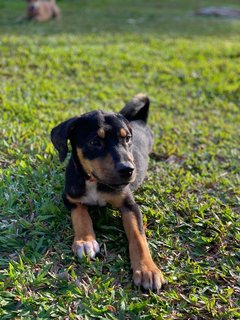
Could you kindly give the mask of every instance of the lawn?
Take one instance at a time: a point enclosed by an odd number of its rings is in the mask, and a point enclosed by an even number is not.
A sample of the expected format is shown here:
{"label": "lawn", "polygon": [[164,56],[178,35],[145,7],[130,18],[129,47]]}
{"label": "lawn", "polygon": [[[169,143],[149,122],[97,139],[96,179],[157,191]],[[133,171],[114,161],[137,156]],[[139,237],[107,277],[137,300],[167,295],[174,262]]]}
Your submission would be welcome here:
{"label": "lawn", "polygon": [[[0,316],[2,320],[11,319],[229,319],[240,319],[240,244],[240,203],[239,167],[240,115],[240,20],[200,17],[193,14],[197,8],[211,4],[226,5],[226,1],[108,0],[63,0],[58,2],[62,10],[62,19],[41,24],[15,20],[24,12],[24,0],[1,0],[0,7],[0,202]],[[68,118],[96,108],[117,111],[137,92],[146,92],[151,100],[150,124],[155,134],[155,145],[149,164],[148,175],[141,189],[134,194],[141,208],[147,228],[147,236],[153,257],[164,273],[169,284],[159,294],[143,292],[132,286],[127,242],[118,212],[111,208],[91,209],[98,241],[101,245],[101,256],[94,261],[80,261],[73,256],[71,249],[73,234],[70,216],[61,199],[66,161],[61,165],[49,137],[50,130],[58,123]],[[237,7],[239,0],[228,1],[228,6]]]}

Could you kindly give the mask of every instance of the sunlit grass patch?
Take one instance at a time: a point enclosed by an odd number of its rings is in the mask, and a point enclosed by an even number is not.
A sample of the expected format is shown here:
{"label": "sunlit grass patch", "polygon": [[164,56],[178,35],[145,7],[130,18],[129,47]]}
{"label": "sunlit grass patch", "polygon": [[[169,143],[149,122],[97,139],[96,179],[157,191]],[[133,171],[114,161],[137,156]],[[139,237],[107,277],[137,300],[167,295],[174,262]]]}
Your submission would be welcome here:
{"label": "sunlit grass patch", "polygon": [[[159,9],[156,0],[142,6],[113,2],[118,9],[112,17],[103,12],[112,10],[108,1],[102,3],[73,1],[68,5],[67,1],[58,2],[64,11],[63,20],[58,24],[23,23],[18,26],[9,22],[25,7],[17,1],[4,1],[5,23],[0,24],[0,88],[0,162],[1,166],[0,195],[0,319],[64,318],[83,319],[234,319],[239,317],[239,182],[239,69],[240,51],[238,22],[209,20],[209,30],[200,28],[199,19],[188,15],[191,10],[186,3],[176,10],[182,20],[173,28],[171,9],[166,1]],[[143,293],[132,287],[127,245],[119,214],[110,207],[92,212],[97,238],[101,244],[101,255],[95,262],[81,261],[74,258],[71,249],[73,232],[69,213],[62,204],[61,193],[64,183],[64,164],[60,164],[49,138],[51,128],[65,119],[96,108],[118,111],[130,97],[139,92],[146,92],[151,100],[150,124],[155,134],[155,143],[145,184],[134,194],[144,216],[150,248],[155,260],[161,267],[169,284],[159,295]],[[122,25],[128,20],[143,16],[146,9],[148,15],[144,23]],[[164,9],[167,14],[161,22],[154,11]],[[100,20],[101,29],[93,31],[96,15]],[[125,17],[125,6],[129,6],[129,12]],[[85,13],[89,14],[82,20],[78,18]],[[94,3],[93,16],[89,13]]]}

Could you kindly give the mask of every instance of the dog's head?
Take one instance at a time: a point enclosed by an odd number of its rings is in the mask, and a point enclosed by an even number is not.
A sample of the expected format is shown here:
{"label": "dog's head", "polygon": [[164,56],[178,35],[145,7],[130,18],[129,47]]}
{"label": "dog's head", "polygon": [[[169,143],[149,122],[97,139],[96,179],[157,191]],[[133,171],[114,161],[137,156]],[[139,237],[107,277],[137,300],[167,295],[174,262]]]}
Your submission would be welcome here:
{"label": "dog's head", "polygon": [[59,153],[60,161],[62,161],[66,158],[68,150],[68,139],[71,143],[73,156],[80,163],[87,175],[99,182],[108,185],[126,185],[135,180],[135,166],[132,151],[132,131],[129,123],[123,115],[116,113],[109,113],[101,111],[93,111],[78,117],[72,118],[60,124],[52,130],[51,135],[52,142]]}
{"label": "dog's head", "polygon": [[27,9],[29,13],[34,14],[37,10],[40,4],[40,1],[38,0],[26,0],[27,5]]}

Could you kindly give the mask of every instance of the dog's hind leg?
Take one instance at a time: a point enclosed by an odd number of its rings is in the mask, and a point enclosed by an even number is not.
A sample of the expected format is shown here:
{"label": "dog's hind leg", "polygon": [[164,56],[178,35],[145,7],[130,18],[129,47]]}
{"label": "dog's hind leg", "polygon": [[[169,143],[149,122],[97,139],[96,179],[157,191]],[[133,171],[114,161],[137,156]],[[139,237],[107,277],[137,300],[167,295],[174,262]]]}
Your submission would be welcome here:
{"label": "dog's hind leg", "polygon": [[74,239],[73,243],[72,248],[75,254],[81,259],[84,255],[93,259],[99,251],[99,246],[96,240],[91,218],[89,214],[86,206],[81,204],[77,204],[76,207],[71,210],[71,214],[73,227],[74,231]]}
{"label": "dog's hind leg", "polygon": [[61,14],[60,9],[59,9],[56,7],[54,7],[53,10],[53,18],[60,19],[61,18]]}

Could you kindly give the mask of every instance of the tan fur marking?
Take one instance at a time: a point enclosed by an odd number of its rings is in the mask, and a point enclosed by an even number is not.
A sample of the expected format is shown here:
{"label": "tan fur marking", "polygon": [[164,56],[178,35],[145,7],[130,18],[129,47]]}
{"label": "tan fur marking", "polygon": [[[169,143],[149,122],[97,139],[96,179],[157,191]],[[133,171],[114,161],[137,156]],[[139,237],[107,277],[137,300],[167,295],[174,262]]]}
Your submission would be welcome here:
{"label": "tan fur marking", "polygon": [[127,160],[128,160],[133,163],[134,163],[134,158],[132,154],[130,153],[128,153],[127,156]]}
{"label": "tan fur marking", "polygon": [[107,156],[103,158],[99,158],[92,160],[85,159],[83,155],[81,148],[77,148],[77,152],[78,158],[83,167],[85,171],[89,176],[93,176],[93,173],[101,180],[106,182],[113,183],[115,178],[114,179],[114,175],[116,175],[114,163],[112,158],[111,155],[107,155]]}
{"label": "tan fur marking", "polygon": [[77,199],[70,197],[67,193],[66,197],[70,203],[71,203],[75,204],[80,203],[80,199]]}
{"label": "tan fur marking", "polygon": [[[148,288],[152,289],[152,286],[156,287],[158,291],[163,283],[164,285],[165,281],[161,272],[153,261],[150,253],[145,235],[139,231],[138,225],[136,217],[133,212],[130,212],[122,214],[122,218],[124,227],[129,243],[129,251],[132,269],[133,269],[133,278],[136,285],[144,285]],[[153,276],[154,280],[151,280]]]}
{"label": "tan fur marking", "polygon": [[123,206],[123,202],[126,197],[127,190],[125,191],[123,191],[119,194],[104,193],[103,196],[104,200],[108,203],[112,205],[113,207],[117,208],[121,208]]}
{"label": "tan fur marking", "polygon": [[127,135],[127,131],[123,128],[121,128],[119,132],[120,137],[125,138]]}
{"label": "tan fur marking", "polygon": [[92,162],[84,158],[82,151],[80,148],[77,148],[77,152],[78,158],[86,173],[90,175],[93,171],[93,167],[91,163]]}
{"label": "tan fur marking", "polygon": [[[60,16],[60,10],[55,1],[31,0],[33,1],[28,1],[27,5],[26,16],[27,19],[33,19],[40,22],[52,19],[53,18],[59,18]],[[33,7],[34,9],[31,8]]]}
{"label": "tan fur marking", "polygon": [[105,130],[103,128],[99,128],[99,130],[97,132],[98,136],[103,139],[105,138]]}
{"label": "tan fur marking", "polygon": [[128,238],[129,244],[130,255],[132,268],[135,269],[138,265],[144,263],[142,262],[149,264],[153,263],[149,250],[147,243],[146,238],[144,234],[140,233],[137,222],[137,220],[133,212],[128,212],[130,213],[123,214],[122,217],[124,227]]}
{"label": "tan fur marking", "polygon": [[86,206],[82,205],[83,204],[78,204],[76,208],[72,209],[71,213],[73,229],[74,229],[74,236],[73,249],[75,252],[75,246],[77,245],[78,241],[90,241],[95,240],[95,234],[93,228],[92,221],[87,210]]}
{"label": "tan fur marking", "polygon": [[94,166],[94,171],[97,175],[100,178],[104,180],[107,179],[111,178],[114,173],[115,169],[114,168],[114,163],[112,157],[108,154],[107,156],[101,159],[98,159],[92,160],[93,168]]}

